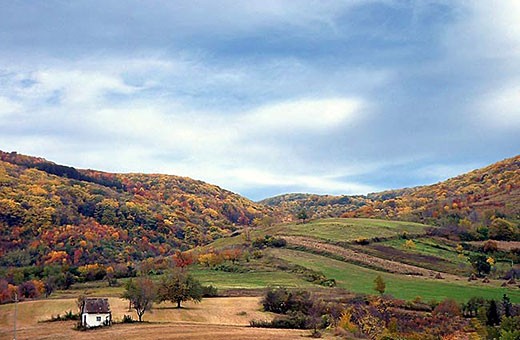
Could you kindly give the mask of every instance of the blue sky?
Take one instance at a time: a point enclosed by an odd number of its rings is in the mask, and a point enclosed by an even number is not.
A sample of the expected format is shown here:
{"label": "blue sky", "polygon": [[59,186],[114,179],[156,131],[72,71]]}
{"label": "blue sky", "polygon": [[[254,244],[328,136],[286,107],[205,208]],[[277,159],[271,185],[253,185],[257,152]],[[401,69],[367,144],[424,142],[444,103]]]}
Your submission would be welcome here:
{"label": "blue sky", "polygon": [[44,157],[58,163],[115,172],[161,173],[188,176],[222,186],[255,200],[287,192],[342,194],[364,194],[381,190],[433,183],[520,153],[520,1],[152,1],[0,1],[0,149]]}

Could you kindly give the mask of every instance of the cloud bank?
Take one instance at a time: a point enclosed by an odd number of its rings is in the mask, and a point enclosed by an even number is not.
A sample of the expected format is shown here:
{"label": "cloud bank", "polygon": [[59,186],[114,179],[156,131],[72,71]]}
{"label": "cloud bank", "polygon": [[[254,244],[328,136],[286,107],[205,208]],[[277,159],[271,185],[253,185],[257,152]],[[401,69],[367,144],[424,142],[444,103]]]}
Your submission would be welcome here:
{"label": "cloud bank", "polygon": [[124,7],[118,2],[80,1],[68,4],[54,1],[30,4],[16,2],[5,4],[0,19],[0,149],[38,155],[63,164],[109,171],[169,173],[201,179],[258,199],[286,192],[353,194],[431,183],[518,154],[520,119],[520,32],[516,23],[520,17],[520,7],[515,1],[498,1],[490,4],[436,1],[413,3],[386,1],[349,1],[329,3],[310,1],[279,1],[232,3],[157,2],[153,5],[131,0]]}

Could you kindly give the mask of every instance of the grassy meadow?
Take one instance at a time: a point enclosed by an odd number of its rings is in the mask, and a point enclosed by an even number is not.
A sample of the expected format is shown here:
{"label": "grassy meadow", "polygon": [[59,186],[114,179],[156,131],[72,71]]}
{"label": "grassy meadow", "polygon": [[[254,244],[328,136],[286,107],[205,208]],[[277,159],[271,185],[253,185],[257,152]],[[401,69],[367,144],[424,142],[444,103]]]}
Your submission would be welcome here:
{"label": "grassy meadow", "polygon": [[[387,260],[398,261],[444,274],[448,278],[438,279],[427,277],[395,274],[343,261],[309,251],[286,249],[268,249],[267,254],[277,259],[322,273],[328,278],[336,279],[339,287],[356,293],[375,294],[373,280],[377,275],[381,275],[387,283],[387,292],[398,298],[410,300],[420,297],[425,301],[432,300],[440,301],[446,298],[451,298],[461,302],[477,295],[489,299],[500,299],[505,292],[513,302],[520,303],[520,290],[514,286],[500,287],[500,281],[494,280],[490,283],[483,283],[479,281],[468,282],[467,277],[471,272],[471,266],[465,257],[456,251],[457,242],[426,237],[426,230],[430,226],[416,223],[356,218],[354,219],[325,219],[313,221],[303,224],[299,223],[281,224],[259,230],[251,230],[251,240],[269,235],[280,237],[287,236],[300,236],[310,240],[315,240],[316,244],[340,244],[344,242],[349,249],[369,254]],[[321,287],[300,279],[296,273],[284,272],[283,279],[277,270],[266,273],[232,273],[212,272],[205,270],[195,271],[201,280],[224,288],[257,287],[262,285],[294,287],[308,286]],[[218,249],[244,243],[244,237],[240,235],[232,238],[218,240],[205,249]],[[372,242],[367,246],[358,245],[352,242],[360,238],[372,239],[376,237],[381,238],[382,242]],[[403,234],[419,236],[414,241],[414,247],[410,248],[406,246],[406,239],[400,238]],[[252,283],[250,279],[258,274],[264,279]],[[501,263],[497,263],[498,269],[508,269]],[[227,284],[229,278],[231,285]]]}

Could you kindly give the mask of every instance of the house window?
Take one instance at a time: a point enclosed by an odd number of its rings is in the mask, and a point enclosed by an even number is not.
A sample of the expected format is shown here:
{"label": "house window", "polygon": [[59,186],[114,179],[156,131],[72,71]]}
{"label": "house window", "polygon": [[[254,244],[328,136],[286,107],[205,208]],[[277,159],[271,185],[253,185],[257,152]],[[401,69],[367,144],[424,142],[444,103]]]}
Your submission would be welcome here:
{"label": "house window", "polygon": [[101,316],[97,316],[96,319],[96,321],[100,322],[101,320]]}

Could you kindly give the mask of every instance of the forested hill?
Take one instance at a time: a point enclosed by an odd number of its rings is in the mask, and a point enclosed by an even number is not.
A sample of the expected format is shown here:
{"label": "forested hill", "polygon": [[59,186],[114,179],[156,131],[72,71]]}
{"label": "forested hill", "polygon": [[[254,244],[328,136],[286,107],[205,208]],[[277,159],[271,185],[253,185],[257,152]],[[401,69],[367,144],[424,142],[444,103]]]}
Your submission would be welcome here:
{"label": "forested hill", "polygon": [[512,220],[520,220],[520,156],[516,156],[433,185],[393,190],[370,194],[366,196],[342,196],[299,194],[287,194],[267,199],[259,202],[275,208],[280,208],[294,215],[301,210],[306,210],[309,218],[330,217],[375,217],[379,218],[414,221],[440,225],[450,224],[456,224],[465,219],[474,224],[488,223],[493,216],[502,217]]}
{"label": "forested hill", "polygon": [[170,254],[176,250],[210,242],[215,239],[230,234],[236,229],[266,215],[270,209],[231,192],[209,184],[188,178],[168,175],[114,174],[59,165],[40,158],[26,156],[15,153],[0,152],[0,265],[25,265],[57,262],[75,264],[136,260],[162,254]]}
{"label": "forested hill", "polygon": [[470,223],[488,223],[493,216],[506,218],[512,220],[520,220],[520,155],[516,156],[447,180],[433,185],[417,187],[398,192],[385,192],[369,195],[370,202],[364,206],[350,213],[345,214],[345,216],[365,216],[417,221],[439,224],[458,222],[465,219]]}
{"label": "forested hill", "polygon": [[305,194],[301,193],[292,193],[290,194],[285,194],[265,199],[259,202],[260,203],[284,212],[287,220],[292,220],[296,218],[297,214],[301,211],[305,211],[309,218],[338,217],[344,213],[350,211],[354,211],[363,206],[371,202],[366,196],[362,195],[349,196],[347,195],[338,196],[330,195]]}

